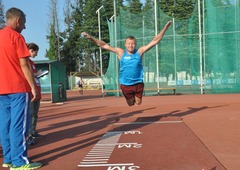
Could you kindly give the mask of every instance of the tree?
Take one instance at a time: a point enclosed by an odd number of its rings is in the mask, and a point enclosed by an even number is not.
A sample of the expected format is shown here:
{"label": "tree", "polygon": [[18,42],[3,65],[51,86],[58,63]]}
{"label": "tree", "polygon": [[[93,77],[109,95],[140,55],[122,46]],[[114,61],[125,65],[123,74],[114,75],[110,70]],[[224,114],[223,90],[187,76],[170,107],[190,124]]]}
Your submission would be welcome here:
{"label": "tree", "polygon": [[61,36],[60,38],[59,24],[58,15],[57,6],[58,0],[50,0],[50,14],[51,18],[50,29],[50,35],[47,36],[47,38],[49,41],[49,50],[46,51],[47,54],[45,55],[51,60],[61,60],[60,49],[60,44],[62,41]]}
{"label": "tree", "polygon": [[79,46],[79,37],[80,33],[79,29],[80,25],[81,27],[82,13],[76,14],[76,11],[81,11],[82,7],[82,3],[71,4],[70,0],[66,0],[66,5],[64,9],[65,18],[64,20],[66,27],[65,31],[63,33],[62,32],[64,41],[63,42],[63,47],[61,52],[62,56],[61,60],[66,66],[67,73],[78,71],[80,70],[80,66],[84,64],[80,62],[81,54]]}
{"label": "tree", "polygon": [[72,10],[71,15],[71,21],[69,29],[69,35],[65,42],[64,43],[64,53],[65,61],[71,68],[67,69],[72,72],[77,71],[82,71],[85,65],[85,54],[82,48],[83,44],[83,42],[80,35],[83,30],[82,31],[83,21],[83,16],[85,15],[83,12],[84,7],[85,5],[85,1],[83,0],[75,0],[75,4],[73,5],[71,5]]}
{"label": "tree", "polygon": [[150,29],[154,30],[154,19],[153,21],[154,15],[154,4],[153,0],[146,0],[145,5],[143,7],[144,16],[143,14],[144,27],[145,26]]}
{"label": "tree", "polygon": [[[97,4],[95,0],[88,0],[83,10],[85,15],[83,19],[84,23],[83,28],[83,30],[89,32],[91,36],[98,37],[98,20],[96,12],[99,8],[101,5],[101,0],[98,0],[98,2]],[[87,48],[89,49],[85,50],[86,58],[86,60],[85,60],[88,66],[87,70],[85,71],[91,71],[91,70],[95,72],[97,71],[97,65],[96,67],[97,59],[97,55],[99,55],[99,48],[96,46],[91,45],[90,47],[88,44],[90,42],[85,42],[85,47],[89,47]]]}
{"label": "tree", "polygon": [[[101,36],[102,40],[106,42],[110,42],[109,34],[108,21],[114,14],[113,2],[108,0],[103,0],[102,5],[103,3],[103,7],[100,12],[101,20]],[[107,51],[103,50],[102,53],[103,51],[102,55],[103,73],[105,73],[108,67],[109,58],[110,54],[109,51]],[[100,63],[98,63],[98,69],[100,69]]]}
{"label": "tree", "polygon": [[130,3],[129,7],[129,11],[133,14],[138,14],[142,12],[142,2],[141,4],[140,0],[131,0]]}
{"label": "tree", "polygon": [[159,5],[162,10],[169,16],[172,16],[174,13],[174,17],[180,19],[187,19],[191,17],[192,15],[192,13],[195,8],[196,0],[159,0]]}
{"label": "tree", "polygon": [[0,1],[0,29],[1,29],[5,26],[4,13],[4,5],[3,5],[1,0]]}
{"label": "tree", "polygon": [[55,31],[55,25],[52,23],[50,27],[50,35],[47,36],[47,38],[49,41],[49,48],[46,52],[46,56],[51,60],[54,60],[58,58],[55,56],[58,56],[58,46],[56,44],[58,43],[57,39],[57,35]]}

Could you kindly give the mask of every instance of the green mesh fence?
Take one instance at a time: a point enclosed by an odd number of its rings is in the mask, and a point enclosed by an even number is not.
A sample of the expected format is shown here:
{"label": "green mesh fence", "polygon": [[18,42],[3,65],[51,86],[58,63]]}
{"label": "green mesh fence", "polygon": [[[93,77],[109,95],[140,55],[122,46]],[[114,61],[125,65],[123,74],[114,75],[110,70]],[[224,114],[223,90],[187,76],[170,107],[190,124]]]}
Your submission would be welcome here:
{"label": "green mesh fence", "polygon": [[[240,90],[240,56],[239,58],[240,50],[240,25],[239,0],[232,0],[231,4],[223,3],[219,6],[216,0],[206,1],[198,7],[197,2],[191,18],[182,20],[168,16],[162,11],[160,7],[157,8],[157,34],[169,20],[173,21],[172,26],[168,29],[160,43],[145,54],[143,60],[145,89],[154,88],[157,90],[149,91],[145,91],[145,95],[153,95],[158,92],[157,88],[175,87],[177,93],[201,94],[204,93],[238,93]],[[117,16],[117,22],[109,21],[110,39],[111,45],[124,48],[125,38],[130,35],[136,36],[137,42],[137,46],[139,47],[148,43],[152,40],[155,35],[155,11],[154,8],[139,14],[132,14],[128,11],[121,9]],[[119,89],[119,83],[118,79],[119,73],[118,64],[118,60],[115,54],[111,54],[108,69],[103,78],[104,85],[107,90],[115,90]],[[114,95],[119,95],[116,93],[110,93]],[[166,93],[171,92],[166,90]]]}
{"label": "green mesh fence", "polygon": [[[117,56],[113,53],[110,53],[110,58],[108,68],[106,74],[102,77],[104,85],[106,90],[115,90],[119,89],[119,82],[118,78],[119,73],[118,66],[118,60]],[[108,22],[109,29],[110,35],[110,44],[111,46],[115,46],[114,43],[115,39],[114,32],[114,23],[112,22]],[[114,95],[118,96],[119,95],[118,92],[107,92],[107,95]]]}
{"label": "green mesh fence", "polygon": [[214,2],[206,1],[205,34],[205,77],[209,82],[209,92],[216,93],[220,93],[224,92],[228,93],[239,92],[239,64],[240,60],[239,56],[240,50],[239,44],[240,36],[240,31],[239,22],[240,24],[239,15],[239,0],[234,0],[232,5],[219,6]]}

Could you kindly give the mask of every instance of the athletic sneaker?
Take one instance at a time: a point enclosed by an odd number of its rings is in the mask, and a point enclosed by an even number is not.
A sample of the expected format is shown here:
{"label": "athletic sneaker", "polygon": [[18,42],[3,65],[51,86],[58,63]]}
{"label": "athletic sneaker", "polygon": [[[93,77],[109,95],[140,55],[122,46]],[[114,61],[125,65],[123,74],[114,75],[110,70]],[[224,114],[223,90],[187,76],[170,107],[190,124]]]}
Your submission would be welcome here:
{"label": "athletic sneaker", "polygon": [[33,136],[31,137],[38,138],[43,138],[43,135],[41,135],[36,132],[30,136]]}
{"label": "athletic sneaker", "polygon": [[4,168],[9,168],[13,165],[9,163],[10,164],[6,163],[3,163],[2,166]]}
{"label": "athletic sneaker", "polygon": [[40,168],[42,165],[43,164],[39,163],[35,162],[36,163],[31,163],[21,166],[17,167],[13,165],[10,169],[11,170],[32,170]]}

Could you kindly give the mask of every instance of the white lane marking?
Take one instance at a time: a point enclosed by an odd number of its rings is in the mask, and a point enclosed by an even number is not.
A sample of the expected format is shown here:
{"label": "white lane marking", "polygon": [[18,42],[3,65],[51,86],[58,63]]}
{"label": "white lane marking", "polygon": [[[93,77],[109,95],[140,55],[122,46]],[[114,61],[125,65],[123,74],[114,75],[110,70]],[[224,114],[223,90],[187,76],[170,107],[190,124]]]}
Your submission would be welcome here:
{"label": "white lane marking", "polygon": [[94,159],[100,159],[98,158],[102,159],[106,158],[106,159],[111,157],[109,156],[87,156],[84,158],[89,160]]}
{"label": "white lane marking", "polygon": [[108,144],[95,144],[97,145],[108,146],[109,145],[114,146],[128,144],[139,144],[137,143],[110,143]]}
{"label": "white lane marking", "polygon": [[112,153],[113,150],[92,150],[88,153]]}
{"label": "white lane marking", "polygon": [[124,163],[120,164],[102,164],[88,165],[77,165],[80,167],[96,167],[109,166],[132,166],[135,164],[133,163]]}
{"label": "white lane marking", "polygon": [[86,162],[93,161],[107,161],[109,159],[89,159],[91,160],[87,159],[83,159],[82,161],[84,162],[85,160]]}
{"label": "white lane marking", "polygon": [[108,157],[106,156],[110,157],[112,155],[110,154],[87,154],[86,157],[93,156],[97,156]]}
{"label": "white lane marking", "polygon": [[121,163],[109,164],[107,163],[109,160],[112,153],[116,146],[123,145],[135,145],[139,143],[117,143],[119,140],[122,134],[141,134],[141,132],[139,131],[111,131],[113,132],[108,132],[102,136],[102,137],[89,152],[80,163],[78,166],[79,167],[100,167],[122,166],[134,166],[134,163]]}
{"label": "white lane marking", "polygon": [[[108,161],[116,145],[104,145],[110,143],[115,143],[115,144],[119,141],[120,137],[122,134],[122,132],[111,132],[103,135],[102,137],[97,143],[89,152],[80,163],[81,164],[77,166],[93,166],[97,165],[107,164]],[[96,157],[95,158],[95,159],[92,158]]]}
{"label": "white lane marking", "polygon": [[82,164],[92,165],[93,164],[106,164],[108,162],[106,161],[97,161],[93,162],[79,162]]}

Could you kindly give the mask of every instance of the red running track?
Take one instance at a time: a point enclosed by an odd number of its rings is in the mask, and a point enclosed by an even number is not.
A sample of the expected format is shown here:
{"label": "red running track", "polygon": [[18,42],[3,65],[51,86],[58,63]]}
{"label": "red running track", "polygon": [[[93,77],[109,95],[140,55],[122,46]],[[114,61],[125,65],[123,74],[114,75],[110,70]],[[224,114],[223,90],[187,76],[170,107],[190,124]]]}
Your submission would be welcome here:
{"label": "red running track", "polygon": [[[87,155],[106,134],[119,128],[124,128],[117,123],[123,122],[126,123],[133,122],[142,118],[146,121],[150,118],[160,118],[154,122],[163,121],[162,117],[168,120],[177,119],[183,121],[180,123],[165,124],[157,123],[150,123],[135,129],[130,125],[126,125],[126,131],[133,129],[142,133],[141,135],[121,135],[118,142],[123,143],[130,141],[134,143],[141,144],[142,148],[134,150],[127,148],[114,148],[108,162],[124,162],[128,161],[142,169],[147,168],[147,170],[164,169],[169,170],[178,167],[179,170],[183,164],[185,169],[197,169],[202,168],[209,169],[216,168],[214,169],[240,170],[240,137],[239,133],[240,125],[240,111],[239,94],[189,95],[147,96],[143,97],[143,104],[139,106],[128,107],[123,97],[108,97],[102,98],[100,91],[85,91],[83,96],[79,95],[78,91],[68,91],[68,101],[61,103],[54,103],[46,102],[50,97],[44,94],[39,113],[38,132],[46,136],[42,139],[38,139],[36,144],[29,147],[29,155],[32,160],[42,162],[43,164],[42,170],[73,170],[86,169],[82,167],[78,167]],[[2,155],[0,155],[0,160],[2,163]]]}

